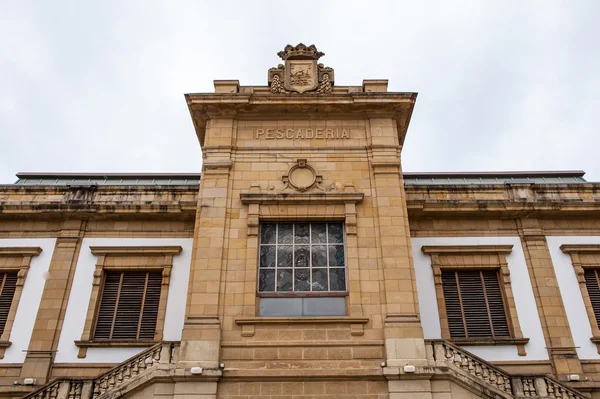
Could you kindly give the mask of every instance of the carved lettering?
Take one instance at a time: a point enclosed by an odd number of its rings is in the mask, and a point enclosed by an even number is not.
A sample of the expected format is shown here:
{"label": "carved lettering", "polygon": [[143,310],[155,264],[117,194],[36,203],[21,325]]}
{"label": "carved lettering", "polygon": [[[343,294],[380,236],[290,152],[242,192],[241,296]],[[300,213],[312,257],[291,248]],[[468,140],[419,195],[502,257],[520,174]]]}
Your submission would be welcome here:
{"label": "carved lettering", "polygon": [[283,139],[297,140],[324,139],[350,139],[350,129],[328,128],[300,128],[296,129],[288,128],[280,128],[276,129],[254,129],[254,138],[257,139],[276,140]]}

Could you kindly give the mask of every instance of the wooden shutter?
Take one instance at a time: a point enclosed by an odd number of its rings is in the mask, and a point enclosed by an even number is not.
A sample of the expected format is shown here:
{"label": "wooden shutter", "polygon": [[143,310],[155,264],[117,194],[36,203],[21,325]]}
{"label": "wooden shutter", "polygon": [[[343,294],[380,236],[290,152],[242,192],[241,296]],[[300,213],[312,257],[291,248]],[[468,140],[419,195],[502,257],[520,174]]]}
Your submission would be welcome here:
{"label": "wooden shutter", "polygon": [[494,270],[469,270],[467,271],[442,271],[442,283],[449,329],[451,338],[509,338],[510,334],[503,297],[500,286],[498,272]]}
{"label": "wooden shutter", "polygon": [[162,272],[146,272],[142,271],[124,272],[115,272],[107,271],[105,277],[102,296],[96,322],[94,338],[99,339],[126,340],[154,340],[160,298],[162,279]]}
{"label": "wooden shutter", "polygon": [[589,297],[597,323],[600,327],[600,281],[599,276],[598,269],[589,269],[585,268],[584,274],[586,285]]}
{"label": "wooden shutter", "polygon": [[17,272],[5,272],[0,274],[0,334],[4,333],[4,330],[12,303],[14,295],[16,288],[17,276]]}

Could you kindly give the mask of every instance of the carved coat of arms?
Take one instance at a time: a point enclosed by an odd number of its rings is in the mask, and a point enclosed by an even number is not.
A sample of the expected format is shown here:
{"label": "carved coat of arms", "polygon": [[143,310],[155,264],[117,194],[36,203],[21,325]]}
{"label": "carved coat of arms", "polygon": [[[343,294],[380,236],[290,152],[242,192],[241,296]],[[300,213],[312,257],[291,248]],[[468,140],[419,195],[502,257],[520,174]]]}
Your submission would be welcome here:
{"label": "carved coat of arms", "polygon": [[316,89],[318,85],[316,60],[290,60],[286,62],[286,71],[285,88],[288,90],[294,91],[302,93]]}
{"label": "carved coat of arms", "polygon": [[269,69],[269,85],[273,94],[296,93],[302,93],[329,94],[332,92],[333,81],[333,69],[317,63],[317,60],[325,54],[318,51],[314,45],[307,46],[301,43],[296,46],[287,45],[284,50],[277,54],[285,61],[285,65],[280,65],[276,68]]}

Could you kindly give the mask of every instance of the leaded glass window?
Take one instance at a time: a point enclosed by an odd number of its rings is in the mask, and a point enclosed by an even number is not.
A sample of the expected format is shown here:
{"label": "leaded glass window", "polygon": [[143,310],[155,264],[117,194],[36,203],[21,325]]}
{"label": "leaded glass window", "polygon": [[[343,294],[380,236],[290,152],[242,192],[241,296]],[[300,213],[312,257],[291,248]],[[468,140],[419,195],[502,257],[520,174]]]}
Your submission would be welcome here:
{"label": "leaded glass window", "polygon": [[273,223],[260,223],[259,273],[259,292],[319,292],[346,291],[345,245],[344,226],[342,222],[329,222]]}

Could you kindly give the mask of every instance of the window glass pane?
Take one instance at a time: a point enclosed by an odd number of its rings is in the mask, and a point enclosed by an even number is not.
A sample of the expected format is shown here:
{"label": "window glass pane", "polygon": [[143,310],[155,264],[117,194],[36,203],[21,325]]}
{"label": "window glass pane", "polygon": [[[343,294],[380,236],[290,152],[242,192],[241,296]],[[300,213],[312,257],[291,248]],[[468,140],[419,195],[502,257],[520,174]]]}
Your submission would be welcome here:
{"label": "window glass pane", "polygon": [[264,269],[260,270],[259,279],[259,291],[263,292],[268,291],[275,291],[275,270]]}
{"label": "window glass pane", "polygon": [[327,247],[322,245],[316,245],[312,246],[312,266],[315,267],[326,267],[327,265]]}
{"label": "window glass pane", "polygon": [[298,267],[302,268],[309,267],[310,265],[310,261],[309,256],[310,252],[308,246],[295,246],[294,255],[294,267]]}
{"label": "window glass pane", "polygon": [[330,291],[346,291],[345,276],[345,268],[329,268],[330,282]]}
{"label": "window glass pane", "polygon": [[344,255],[344,246],[342,245],[331,245],[333,246],[329,246],[329,266],[345,266]]}
{"label": "window glass pane", "polygon": [[292,252],[293,246],[289,245],[280,245],[282,246],[278,246],[277,261],[277,267],[292,267],[293,263],[292,262]]}
{"label": "window glass pane", "polygon": [[328,237],[329,243],[343,243],[343,225],[340,223],[330,223],[328,224],[329,230],[329,235]]}
{"label": "window glass pane", "polygon": [[292,269],[278,269],[277,272],[277,291],[292,291]]}
{"label": "window glass pane", "polygon": [[279,223],[278,240],[278,244],[292,244],[293,242],[293,224],[289,223],[281,223],[280,225]]}
{"label": "window glass pane", "polygon": [[297,268],[298,269],[294,269],[294,291],[310,291],[310,268],[301,269]]}
{"label": "window glass pane", "polygon": [[262,224],[261,225],[261,244],[275,244],[276,240],[276,224],[274,223],[264,223]]}
{"label": "window glass pane", "polygon": [[260,249],[260,267],[275,267],[276,246],[261,246]]}
{"label": "window glass pane", "polygon": [[295,226],[295,243],[298,244],[308,244],[309,242],[310,234],[309,223],[297,223]]}
{"label": "window glass pane", "polygon": [[327,270],[329,269],[323,268],[316,268],[318,269],[313,269],[312,274],[312,280],[313,278],[312,287],[312,291],[328,291],[328,279]]}
{"label": "window glass pane", "polygon": [[327,242],[326,231],[326,224],[324,223],[312,223],[311,226],[312,239],[311,243],[325,243]]}

